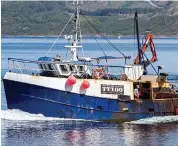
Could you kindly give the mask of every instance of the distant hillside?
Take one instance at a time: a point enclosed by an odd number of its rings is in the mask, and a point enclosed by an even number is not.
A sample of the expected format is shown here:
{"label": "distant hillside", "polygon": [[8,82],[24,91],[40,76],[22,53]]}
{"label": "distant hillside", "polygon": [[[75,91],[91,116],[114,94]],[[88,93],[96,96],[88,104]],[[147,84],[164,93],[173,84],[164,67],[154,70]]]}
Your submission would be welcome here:
{"label": "distant hillside", "polygon": [[[81,5],[81,12],[87,16],[101,32],[107,35],[133,35],[133,22],[134,12],[138,10],[139,16],[139,24],[140,32],[143,33],[147,30],[152,30],[154,34],[159,35],[178,35],[178,2],[174,1],[163,2],[147,1],[136,2],[112,1],[84,1],[83,5]],[[2,2],[1,29],[3,35],[58,35],[69,18],[73,11],[74,7],[71,2],[51,1],[52,2],[44,1],[13,1],[9,2]],[[90,35],[89,31],[82,22],[82,33],[85,35]],[[67,28],[65,33],[69,33],[71,29],[71,24]]]}

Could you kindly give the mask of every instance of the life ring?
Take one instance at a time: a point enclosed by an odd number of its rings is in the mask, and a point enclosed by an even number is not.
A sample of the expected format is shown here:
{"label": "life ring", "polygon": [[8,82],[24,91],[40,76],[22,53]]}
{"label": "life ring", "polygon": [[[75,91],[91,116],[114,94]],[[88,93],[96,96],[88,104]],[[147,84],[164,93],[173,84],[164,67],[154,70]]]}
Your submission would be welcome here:
{"label": "life ring", "polygon": [[94,78],[99,79],[101,79],[104,75],[104,71],[100,68],[96,68],[98,69],[94,69]]}

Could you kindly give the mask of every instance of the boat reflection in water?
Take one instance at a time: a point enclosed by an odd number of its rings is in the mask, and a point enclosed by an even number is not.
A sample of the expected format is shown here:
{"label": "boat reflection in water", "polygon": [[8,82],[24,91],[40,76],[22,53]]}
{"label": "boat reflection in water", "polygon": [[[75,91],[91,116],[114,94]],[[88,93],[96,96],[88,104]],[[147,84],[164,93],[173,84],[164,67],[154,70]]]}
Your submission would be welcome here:
{"label": "boat reflection in water", "polygon": [[[2,143],[6,143],[5,144],[10,146],[12,138],[14,141],[13,145],[20,145],[22,144],[26,146],[30,144],[33,145],[43,145],[41,144],[50,145],[71,145],[75,146],[92,145],[106,145],[104,144],[113,145],[132,145],[130,146],[137,145],[146,145],[152,143],[153,145],[166,144],[164,145],[176,144],[176,139],[173,135],[178,135],[177,131],[178,125],[173,123],[165,124],[163,123],[155,124],[155,121],[151,123],[148,119],[145,119],[145,125],[141,124],[137,120],[133,125],[132,123],[114,124],[108,124],[104,122],[81,121],[65,120],[60,119],[52,120],[48,118],[44,118],[43,120],[30,121],[24,120],[26,121],[12,120],[2,120],[2,132],[3,136],[2,139]],[[166,119],[161,122],[164,122],[168,119]],[[159,121],[159,118],[156,120]]]}

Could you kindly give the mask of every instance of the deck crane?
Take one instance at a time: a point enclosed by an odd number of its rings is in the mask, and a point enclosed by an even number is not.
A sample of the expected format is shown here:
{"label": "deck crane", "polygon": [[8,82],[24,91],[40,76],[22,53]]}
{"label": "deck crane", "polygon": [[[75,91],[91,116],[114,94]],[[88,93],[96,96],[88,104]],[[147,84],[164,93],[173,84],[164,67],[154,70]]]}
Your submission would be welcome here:
{"label": "deck crane", "polygon": [[[150,63],[156,62],[158,60],[157,57],[153,41],[153,36],[152,32],[149,32],[146,36],[145,42],[144,43],[141,49],[142,50],[140,50],[138,55],[134,61],[134,64],[140,64],[139,59],[140,57],[142,60],[141,64],[145,65],[145,62],[147,67]],[[150,46],[150,47],[152,54],[152,58],[149,62],[147,59],[146,63],[143,59],[143,53],[145,53],[148,46],[149,44]]]}

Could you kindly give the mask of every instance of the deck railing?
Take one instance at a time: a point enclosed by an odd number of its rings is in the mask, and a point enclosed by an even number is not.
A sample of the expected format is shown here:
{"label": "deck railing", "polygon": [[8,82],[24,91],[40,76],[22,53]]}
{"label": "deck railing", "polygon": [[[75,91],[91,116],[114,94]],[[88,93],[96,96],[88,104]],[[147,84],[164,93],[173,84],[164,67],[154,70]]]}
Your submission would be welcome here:
{"label": "deck railing", "polygon": [[[39,67],[39,63],[40,65],[41,61],[37,61],[36,59],[36,61],[28,60],[13,58],[8,58],[8,71],[13,72],[24,74],[38,74],[43,71],[52,72],[58,73],[57,72],[57,71],[54,65],[56,63],[49,63],[53,66],[54,70],[46,69],[40,69]],[[28,63],[28,67],[27,65]]]}
{"label": "deck railing", "polygon": [[[57,64],[54,62],[49,62],[34,60],[36,61],[30,60],[21,59],[13,58],[8,58],[8,68],[9,72],[21,73],[22,74],[27,74],[40,75],[43,71],[48,72],[52,72],[57,76],[59,77],[60,75],[55,65]],[[130,68],[128,67],[112,65],[109,65],[106,67],[111,68],[118,68],[119,70],[120,71],[116,71],[112,72],[112,75],[117,76],[121,76],[123,73],[123,69],[126,68]],[[85,64],[89,66],[90,66],[91,70],[92,70],[97,67],[103,68],[107,66],[105,65],[94,65],[90,63],[91,64]],[[52,70],[48,68],[43,69],[39,67],[40,65],[41,64],[47,64],[52,66],[53,70]],[[87,73],[86,72],[85,70],[83,74]],[[108,75],[110,75],[109,72],[108,73],[107,71]],[[70,72],[73,73],[75,74],[75,72]],[[120,70],[121,68],[122,70],[122,71]]]}

